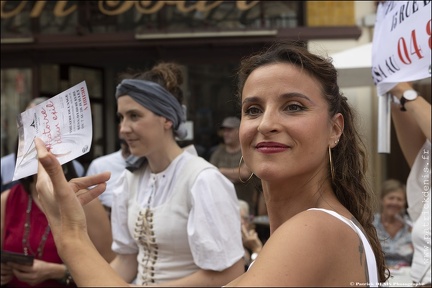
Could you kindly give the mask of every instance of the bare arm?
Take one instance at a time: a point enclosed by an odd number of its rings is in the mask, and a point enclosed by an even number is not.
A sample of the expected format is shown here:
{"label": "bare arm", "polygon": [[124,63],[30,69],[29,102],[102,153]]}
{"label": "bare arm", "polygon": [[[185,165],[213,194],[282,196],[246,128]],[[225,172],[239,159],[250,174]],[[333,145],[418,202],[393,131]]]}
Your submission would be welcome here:
{"label": "bare arm", "polygon": [[[38,177],[36,185],[37,191],[52,231],[59,254],[64,262],[68,267],[76,284],[80,287],[94,286],[99,287],[105,286],[124,287],[129,287],[128,283],[122,280],[98,252],[92,242],[87,232],[86,218],[82,206],[88,203],[100,195],[105,190],[106,182],[109,178],[110,173],[104,173],[92,176],[77,178],[67,182],[62,169],[56,157],[47,151],[44,143],[39,138],[35,138],[35,142],[38,153]],[[86,188],[95,185],[93,189]]]}
{"label": "bare arm", "polygon": [[201,287],[212,286],[223,286],[242,274],[244,271],[244,262],[242,258],[231,267],[220,272],[216,271],[206,270],[200,270],[186,277],[176,280],[168,282],[161,283],[161,286],[166,287],[170,286],[173,287],[190,287],[197,286]]}
{"label": "bare arm", "polygon": [[137,275],[138,271],[137,254],[117,254],[117,255],[114,260],[110,263],[111,267],[116,271],[116,273],[122,277],[122,279],[129,283],[130,283],[134,280]]}
{"label": "bare arm", "polygon": [[1,212],[0,210],[1,216],[1,236],[0,241],[1,249],[3,249],[4,234],[5,224],[6,203],[10,190],[7,190],[1,193]]}
{"label": "bare arm", "polygon": [[106,212],[103,206],[100,202],[98,198],[97,198],[84,206],[84,211],[86,215],[87,225],[87,230],[90,238],[98,251],[104,258],[108,263],[114,259],[116,255],[111,249],[112,239],[112,235],[110,222]]}
{"label": "bare arm", "polygon": [[350,227],[338,219],[319,211],[308,211],[295,216],[279,227],[268,240],[259,254],[254,263],[247,272],[227,285],[227,287],[268,287],[272,286],[283,287],[321,287],[325,286],[336,287],[340,286],[349,287],[351,283],[367,283],[364,253],[359,252],[359,237]]}
{"label": "bare arm", "polygon": [[[401,111],[400,106],[396,104],[392,104],[392,117],[396,132],[399,144],[406,160],[411,168],[419,151],[427,138],[431,141],[431,104],[426,101],[423,97],[419,96],[413,101],[409,101],[404,104],[407,111]],[[413,89],[411,85],[407,83],[400,83],[389,92],[399,99],[402,97],[404,91]]]}

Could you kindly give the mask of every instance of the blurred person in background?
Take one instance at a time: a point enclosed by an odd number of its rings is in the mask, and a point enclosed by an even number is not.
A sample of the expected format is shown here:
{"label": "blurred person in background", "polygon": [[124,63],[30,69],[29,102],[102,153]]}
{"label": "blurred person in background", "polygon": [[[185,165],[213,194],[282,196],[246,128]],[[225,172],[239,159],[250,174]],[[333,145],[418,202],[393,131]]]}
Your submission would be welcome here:
{"label": "blurred person in background", "polygon": [[374,222],[385,256],[386,265],[390,268],[396,269],[403,266],[411,266],[413,254],[413,248],[411,236],[411,223],[405,209],[406,207],[406,189],[404,184],[397,180],[393,179],[388,179],[382,185],[380,198],[381,212],[375,214]]}
{"label": "blurred person in background", "polygon": [[241,219],[241,224],[242,240],[245,251],[244,259],[245,263],[245,272],[249,268],[250,264],[255,260],[262,248],[263,244],[258,236],[258,234],[255,230],[251,221],[252,216],[249,211],[249,206],[247,202],[243,200],[239,200],[240,213]]}
{"label": "blurred person in background", "polygon": [[252,174],[245,164],[240,161],[242,156],[239,138],[239,133],[240,119],[233,116],[231,116],[224,119],[220,128],[220,133],[223,139],[223,143],[219,144],[210,157],[210,162],[218,168],[220,172],[230,180],[234,185],[236,190],[237,198],[245,201],[249,204],[251,214],[256,215],[258,206],[258,193],[253,181],[242,181],[242,179],[246,179]]}

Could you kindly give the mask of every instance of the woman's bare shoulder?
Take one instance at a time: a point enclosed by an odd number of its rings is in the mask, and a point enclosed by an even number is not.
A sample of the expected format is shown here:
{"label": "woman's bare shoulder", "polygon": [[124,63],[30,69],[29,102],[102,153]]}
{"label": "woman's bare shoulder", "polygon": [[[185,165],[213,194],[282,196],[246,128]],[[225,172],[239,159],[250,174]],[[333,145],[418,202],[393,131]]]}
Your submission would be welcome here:
{"label": "woman's bare shoulder", "polygon": [[[277,228],[265,244],[255,262],[244,277],[237,284],[241,285],[268,286],[315,286],[324,283],[332,284],[328,280],[334,275],[337,279],[341,264],[341,259],[346,258],[346,252],[342,247],[351,246],[352,242],[357,240],[355,233],[346,233],[350,227],[333,216],[321,211],[304,211],[289,219]],[[352,251],[355,252],[354,245]]]}

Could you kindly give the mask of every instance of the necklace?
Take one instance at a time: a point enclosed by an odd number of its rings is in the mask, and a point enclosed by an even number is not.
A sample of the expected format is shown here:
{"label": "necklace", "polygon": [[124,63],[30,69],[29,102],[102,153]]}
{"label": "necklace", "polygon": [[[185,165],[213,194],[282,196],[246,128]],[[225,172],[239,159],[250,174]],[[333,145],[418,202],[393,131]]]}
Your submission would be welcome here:
{"label": "necklace", "polygon": [[29,255],[29,253],[34,256],[40,258],[42,257],[44,247],[47,240],[50,230],[49,223],[47,226],[39,244],[37,248],[36,253],[31,249],[29,241],[30,232],[31,224],[30,217],[31,219],[32,203],[33,201],[31,195],[30,195],[28,199],[28,203],[26,211],[26,218],[24,226],[24,233],[22,241],[23,250],[25,255]]}

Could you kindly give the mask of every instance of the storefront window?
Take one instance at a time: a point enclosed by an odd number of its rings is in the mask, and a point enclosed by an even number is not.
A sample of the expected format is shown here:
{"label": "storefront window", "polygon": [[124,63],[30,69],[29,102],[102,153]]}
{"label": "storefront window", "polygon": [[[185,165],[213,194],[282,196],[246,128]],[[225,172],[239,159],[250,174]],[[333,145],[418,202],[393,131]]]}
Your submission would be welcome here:
{"label": "storefront window", "polygon": [[213,146],[218,145],[221,140],[218,135],[218,130],[224,118],[228,116],[240,116],[240,107],[235,95],[235,83],[234,72],[237,66],[228,64],[223,64],[219,65],[187,65],[188,77],[188,89],[184,91],[188,97],[185,99],[188,107],[188,120],[194,121],[194,136],[193,143],[201,150],[203,158],[207,158],[211,155],[208,154]]}
{"label": "storefront window", "polygon": [[1,69],[1,155],[2,157],[13,152],[15,152],[17,143],[17,127],[16,118],[25,108],[32,97],[32,73],[30,68],[25,68],[23,69]]}

